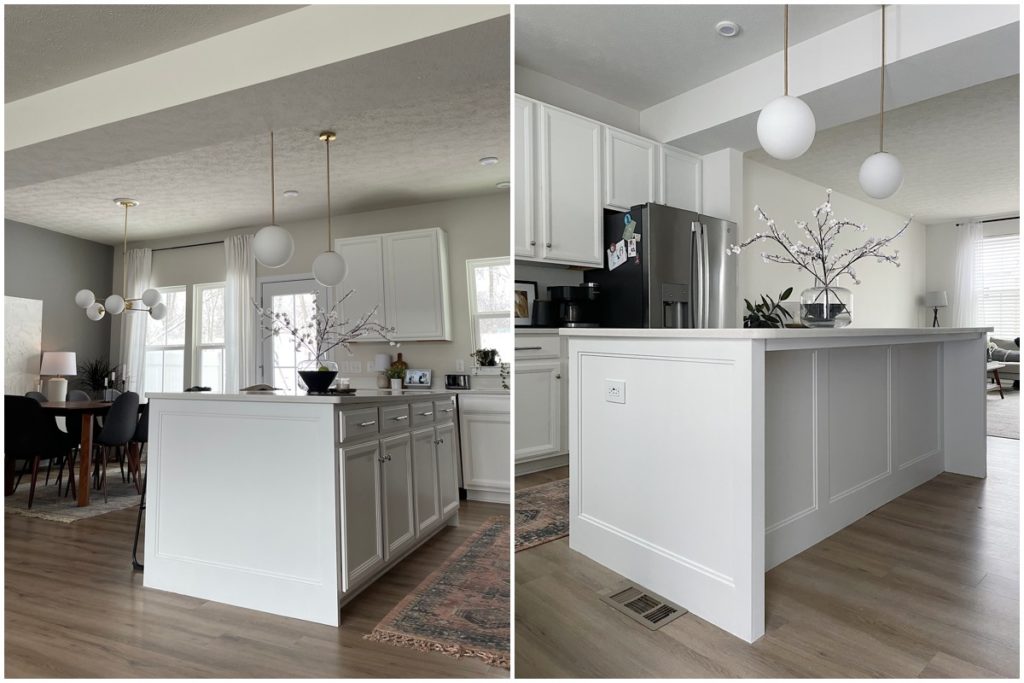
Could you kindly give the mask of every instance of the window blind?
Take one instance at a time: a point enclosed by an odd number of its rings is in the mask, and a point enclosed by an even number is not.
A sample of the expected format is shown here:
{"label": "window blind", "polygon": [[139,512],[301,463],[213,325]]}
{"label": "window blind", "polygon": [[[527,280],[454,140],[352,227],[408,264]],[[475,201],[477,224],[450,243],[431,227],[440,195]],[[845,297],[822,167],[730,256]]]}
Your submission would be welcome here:
{"label": "window blind", "polygon": [[981,326],[990,326],[994,328],[993,336],[1011,339],[1020,336],[1020,275],[1019,234],[985,237],[981,247],[976,253],[977,286],[980,291],[979,300],[978,321]]}

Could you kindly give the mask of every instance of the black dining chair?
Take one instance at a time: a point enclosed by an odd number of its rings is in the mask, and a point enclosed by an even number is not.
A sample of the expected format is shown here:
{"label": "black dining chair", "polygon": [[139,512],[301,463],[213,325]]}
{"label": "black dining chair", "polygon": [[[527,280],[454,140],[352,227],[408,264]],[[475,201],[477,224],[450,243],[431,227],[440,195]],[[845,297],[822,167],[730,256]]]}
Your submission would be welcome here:
{"label": "black dining chair", "polygon": [[[77,499],[77,491],[73,489],[73,468],[80,451],[82,432],[82,426],[81,419],[77,416],[67,416],[65,420],[65,430],[72,442],[72,449],[67,460],[69,476],[65,492],[65,496],[72,492]],[[67,396],[67,401],[91,401],[89,394],[81,390],[70,390]],[[63,462],[56,481],[59,491],[62,481],[63,469]],[[48,467],[46,483],[48,483],[49,469]],[[95,426],[94,430],[99,432]]]}
{"label": "black dining chair", "polygon": [[25,394],[25,396],[33,399],[40,403],[48,402],[48,397],[44,394],[40,392],[36,391],[30,391]]}
{"label": "black dining chair", "polygon": [[[143,452],[148,442],[149,408],[148,402],[139,406],[139,419],[134,433],[129,444],[128,453],[128,457],[129,477],[133,478],[137,491],[142,494],[141,481],[141,464]],[[137,450],[134,456],[132,454],[132,446],[137,445]]]}
{"label": "black dining chair", "polygon": [[[25,394],[25,396],[33,399],[40,403],[44,403],[48,402],[48,397],[43,393],[36,391],[30,391]],[[48,485],[49,478],[51,474],[52,466],[52,460],[47,463],[44,485]],[[63,471],[64,465],[68,458],[62,458],[59,465],[58,480],[57,485],[59,491],[60,483],[60,475]],[[62,430],[67,432],[72,438],[76,444],[80,441],[80,426],[77,433],[73,435],[70,429]],[[73,391],[68,393],[67,401],[76,400],[72,398],[72,394],[77,393]],[[19,484],[24,472],[19,473],[16,485]],[[74,422],[73,418],[69,420],[65,418],[66,423]],[[55,417],[54,419],[59,429],[59,420]],[[29,463],[26,462],[26,468]]]}
{"label": "black dining chair", "polygon": [[32,507],[40,462],[66,459],[71,448],[71,441],[67,434],[58,428],[54,419],[43,411],[38,401],[28,396],[5,395],[5,458],[12,458],[16,462],[20,460],[31,466],[31,481],[28,502],[28,508]]}
{"label": "black dining chair", "polygon": [[110,449],[126,449],[136,430],[138,419],[139,395],[134,392],[126,392],[117,397],[106,414],[103,427],[93,442],[99,457],[94,459],[95,465],[94,476],[102,487],[105,503],[107,499],[106,466]]}

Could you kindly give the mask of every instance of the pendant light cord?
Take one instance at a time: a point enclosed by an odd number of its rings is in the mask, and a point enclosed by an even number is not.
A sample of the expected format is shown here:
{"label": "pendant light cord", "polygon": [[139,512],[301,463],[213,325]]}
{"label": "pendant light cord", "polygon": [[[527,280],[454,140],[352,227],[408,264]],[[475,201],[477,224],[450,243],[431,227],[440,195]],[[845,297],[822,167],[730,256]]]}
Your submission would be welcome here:
{"label": "pendant light cord", "polygon": [[330,137],[328,136],[325,141],[326,145],[326,157],[327,189],[327,251],[331,251],[331,205],[330,182]]}
{"label": "pendant light cord", "polygon": [[789,6],[787,3],[784,7],[784,95],[788,97],[788,48],[789,26]]}
{"label": "pendant light cord", "polygon": [[270,132],[270,142],[271,146],[270,155],[270,181],[271,179],[272,216],[271,225],[276,225],[276,203],[275,180],[274,145],[274,134],[272,130]]}
{"label": "pendant light cord", "polygon": [[127,289],[127,243],[128,221],[128,212],[129,206],[128,202],[123,202],[124,212],[124,225],[123,248],[122,258],[123,282],[122,290],[124,298],[127,300],[128,296]]}
{"label": "pendant light cord", "polygon": [[881,5],[881,19],[882,23],[881,36],[880,98],[880,116],[879,121],[880,125],[879,136],[879,152],[884,151],[883,141],[884,137],[884,106],[885,76],[885,54],[886,32],[885,5]]}

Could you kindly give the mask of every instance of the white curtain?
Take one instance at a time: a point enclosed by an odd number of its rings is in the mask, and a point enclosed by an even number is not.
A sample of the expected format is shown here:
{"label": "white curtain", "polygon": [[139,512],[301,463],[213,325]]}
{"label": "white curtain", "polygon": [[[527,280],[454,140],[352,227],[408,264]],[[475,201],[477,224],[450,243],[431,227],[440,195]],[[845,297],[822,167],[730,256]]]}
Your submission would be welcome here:
{"label": "white curtain", "polygon": [[982,245],[983,235],[983,225],[979,222],[971,222],[954,229],[958,231],[956,239],[956,258],[954,284],[951,307],[953,325],[957,327],[973,327],[978,325],[978,312],[983,280],[983,274],[977,266],[977,257]]}
{"label": "white curtain", "polygon": [[252,302],[255,295],[255,261],[252,249],[253,236],[247,234],[229,237],[225,241],[226,261],[225,314],[225,349],[226,381],[225,392],[237,392],[240,388],[254,384],[256,376],[255,315]]}
{"label": "white curtain", "polygon": [[[126,380],[128,390],[142,395],[144,384],[146,324],[149,314],[138,312],[130,312],[126,310],[120,317],[121,326],[120,349],[120,372]],[[132,249],[127,252],[125,290],[122,295],[126,299],[140,299],[144,290],[150,288],[152,253],[150,249]]]}

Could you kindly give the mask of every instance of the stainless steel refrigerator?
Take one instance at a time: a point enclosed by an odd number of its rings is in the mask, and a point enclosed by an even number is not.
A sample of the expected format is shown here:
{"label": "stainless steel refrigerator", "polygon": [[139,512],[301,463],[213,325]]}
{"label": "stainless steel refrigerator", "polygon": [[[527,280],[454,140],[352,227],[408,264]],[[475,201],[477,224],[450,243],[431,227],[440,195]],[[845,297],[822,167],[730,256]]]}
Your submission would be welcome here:
{"label": "stainless steel refrigerator", "polygon": [[[585,271],[584,280],[599,284],[601,327],[638,328],[709,328],[736,327],[736,258],[725,253],[728,245],[738,241],[737,226],[732,222],[658,204],[644,204],[633,207],[629,212],[606,212],[604,226],[605,263],[603,268]],[[617,257],[618,264],[611,269],[608,254],[621,245],[627,248],[624,261]],[[635,238],[631,246],[627,238],[631,235]]]}

